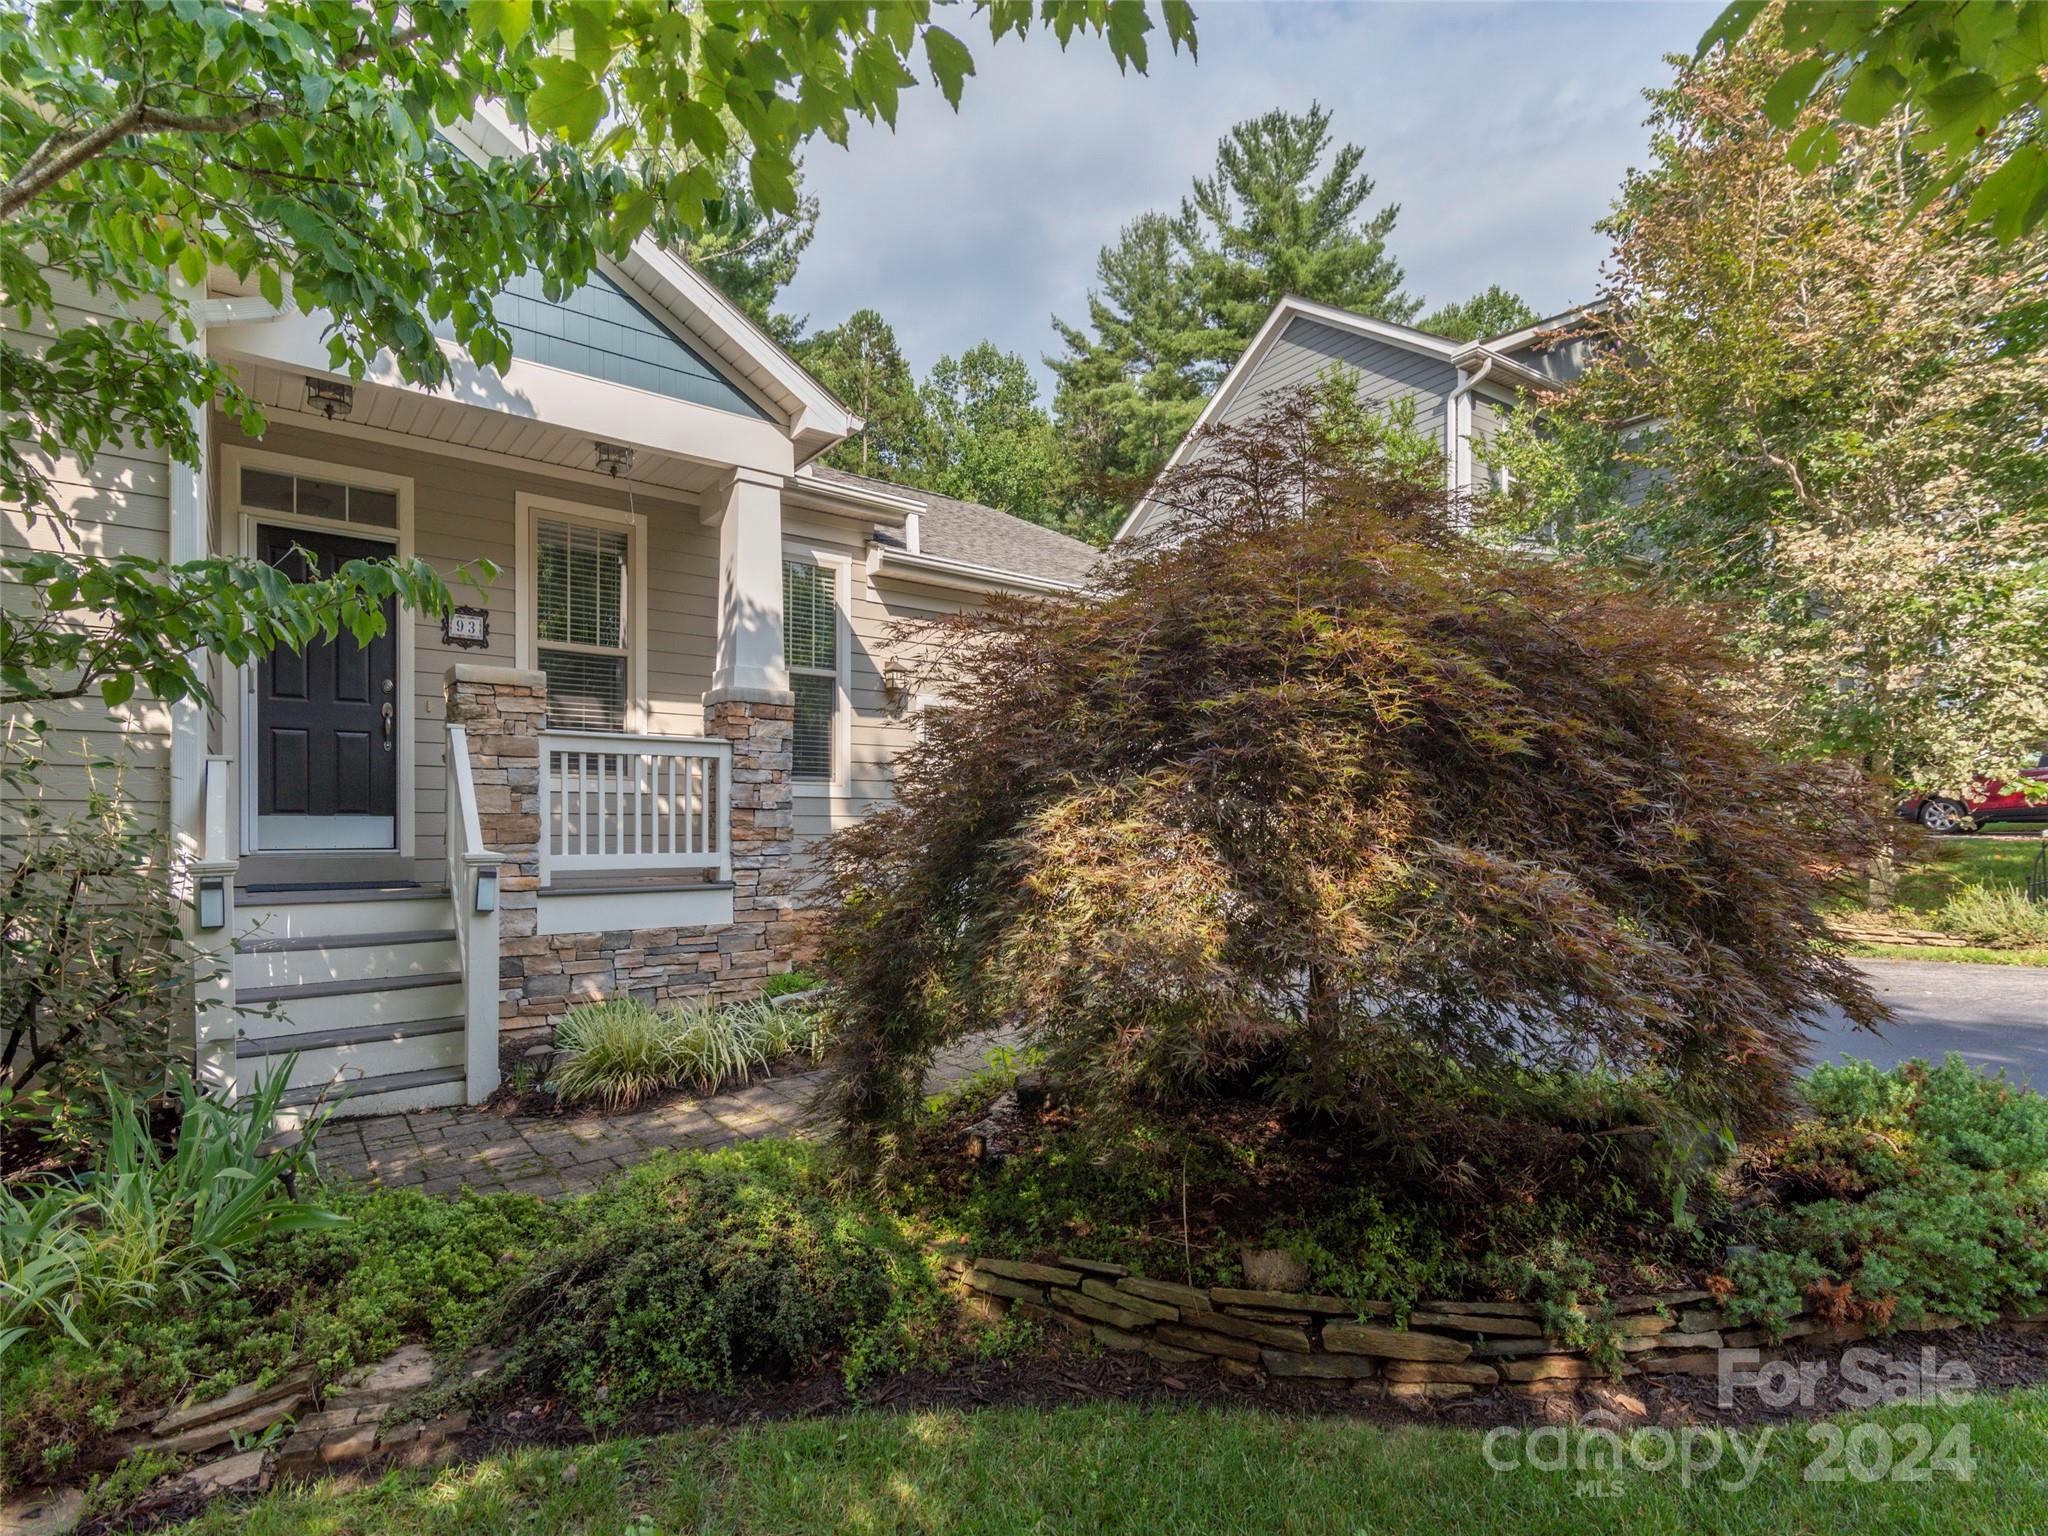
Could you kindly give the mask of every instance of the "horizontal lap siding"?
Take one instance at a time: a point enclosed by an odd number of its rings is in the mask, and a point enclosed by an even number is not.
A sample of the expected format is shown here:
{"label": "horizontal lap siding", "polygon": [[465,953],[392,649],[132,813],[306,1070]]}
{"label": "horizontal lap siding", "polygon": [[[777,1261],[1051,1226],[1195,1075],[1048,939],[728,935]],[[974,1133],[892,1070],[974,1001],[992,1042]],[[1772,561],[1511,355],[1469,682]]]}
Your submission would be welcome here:
{"label": "horizontal lap siding", "polygon": [[[456,662],[509,667],[517,665],[516,497],[523,490],[572,504],[625,510],[629,501],[624,489],[554,479],[539,471],[291,426],[274,424],[260,442],[245,438],[223,420],[215,428],[221,442],[411,478],[413,482],[415,552],[439,569],[457,603],[488,608],[490,639],[486,649],[447,647],[437,621],[414,618],[415,854],[419,879],[436,878],[445,858],[445,673]],[[701,694],[709,682],[715,636],[716,530],[704,528],[698,506],[635,494],[632,508],[646,517],[647,614],[639,616],[645,642],[650,731],[694,735],[702,729]],[[457,576],[460,567],[493,561],[499,573],[483,592]]]}
{"label": "horizontal lap siding", "polygon": [[[142,696],[111,712],[92,697],[42,706],[36,712],[51,727],[39,751],[47,765],[29,790],[0,787],[8,802],[0,831],[10,831],[30,798],[59,819],[81,810],[94,788],[117,788],[148,828],[162,827],[168,786],[169,710]],[[169,468],[167,455],[140,444],[102,452],[88,467],[69,456],[31,456],[49,476],[63,524],[44,517],[31,522],[19,507],[0,509],[0,546],[13,554],[68,547],[95,555],[129,555],[154,560],[169,558]],[[79,284],[57,283],[58,321],[67,328],[94,323],[115,311],[112,301],[90,295]],[[31,611],[35,599],[28,589],[0,579],[0,601],[14,614]],[[35,351],[43,338],[0,323],[10,343]],[[93,770],[84,766],[92,759],[110,760],[116,768]]]}
{"label": "horizontal lap siding", "polygon": [[1224,424],[1237,424],[1256,416],[1287,390],[1314,386],[1331,368],[1340,366],[1356,374],[1360,398],[1380,405],[1402,399],[1413,401],[1416,430],[1438,443],[1444,439],[1444,403],[1456,385],[1456,370],[1449,364],[1376,339],[1363,337],[1299,316],[1288,324],[1217,419]]}

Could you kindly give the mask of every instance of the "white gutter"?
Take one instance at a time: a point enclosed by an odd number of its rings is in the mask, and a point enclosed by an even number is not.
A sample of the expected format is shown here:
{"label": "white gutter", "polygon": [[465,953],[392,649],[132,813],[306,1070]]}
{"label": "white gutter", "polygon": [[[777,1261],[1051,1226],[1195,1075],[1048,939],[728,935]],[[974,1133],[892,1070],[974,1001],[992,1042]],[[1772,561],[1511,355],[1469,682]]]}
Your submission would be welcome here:
{"label": "white gutter", "polygon": [[1460,368],[1459,382],[1446,401],[1447,465],[1447,489],[1453,496],[1469,488],[1471,481],[1470,435],[1471,431],[1471,393],[1490,373],[1496,360],[1495,354],[1486,352],[1477,371],[1468,376]]}
{"label": "white gutter", "polygon": [[994,591],[1066,596],[1083,592],[1085,584],[1023,574],[874,543],[869,546],[866,565],[869,577],[887,576],[973,591]]}

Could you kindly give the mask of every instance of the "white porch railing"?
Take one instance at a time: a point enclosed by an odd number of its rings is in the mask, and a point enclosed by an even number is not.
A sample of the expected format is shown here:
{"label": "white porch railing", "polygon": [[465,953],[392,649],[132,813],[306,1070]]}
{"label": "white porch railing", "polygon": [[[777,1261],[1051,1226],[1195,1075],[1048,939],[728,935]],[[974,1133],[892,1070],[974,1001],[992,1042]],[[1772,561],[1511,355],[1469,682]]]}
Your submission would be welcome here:
{"label": "white porch railing", "polygon": [[496,1089],[499,1081],[499,945],[498,882],[502,855],[486,846],[481,829],[465,725],[447,725],[446,768],[446,860],[464,996],[466,1097],[471,1104],[484,1102]]}
{"label": "white porch railing", "polygon": [[721,881],[731,879],[729,828],[731,744],[723,739],[608,732],[568,733],[548,730],[540,735],[540,877],[544,888],[555,874],[705,870]]}

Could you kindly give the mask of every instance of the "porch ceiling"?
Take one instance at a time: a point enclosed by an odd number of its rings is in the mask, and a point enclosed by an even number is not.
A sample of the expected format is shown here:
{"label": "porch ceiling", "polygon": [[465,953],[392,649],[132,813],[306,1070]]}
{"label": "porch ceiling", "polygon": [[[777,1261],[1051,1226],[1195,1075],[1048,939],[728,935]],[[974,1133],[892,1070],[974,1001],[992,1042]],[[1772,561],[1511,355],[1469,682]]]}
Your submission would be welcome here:
{"label": "porch ceiling", "polygon": [[[344,432],[391,433],[419,440],[422,446],[443,445],[521,460],[598,479],[590,436],[418,391],[365,382],[356,384],[353,411],[335,425]],[[322,412],[307,409],[304,372],[240,359],[236,365],[240,382],[273,419],[327,424]],[[631,442],[635,452],[631,483],[697,496],[711,489],[722,477],[720,469]]]}

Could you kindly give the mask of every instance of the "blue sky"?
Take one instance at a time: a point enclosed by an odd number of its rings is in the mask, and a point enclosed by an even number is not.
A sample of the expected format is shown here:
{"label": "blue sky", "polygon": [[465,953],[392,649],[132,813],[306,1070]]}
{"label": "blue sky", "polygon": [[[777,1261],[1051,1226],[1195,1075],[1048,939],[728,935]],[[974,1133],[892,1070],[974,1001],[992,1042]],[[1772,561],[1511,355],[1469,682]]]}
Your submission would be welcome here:
{"label": "blue sky", "polygon": [[1336,138],[1363,144],[1376,204],[1398,201],[1402,213],[1390,242],[1413,290],[1435,304],[1502,281],[1549,314],[1593,293],[1605,245],[1591,227],[1606,211],[1625,170],[1645,157],[1643,88],[1669,78],[1663,55],[1691,50],[1719,3],[1501,3],[1345,4],[1198,0],[1200,62],[1155,55],[1150,76],[1119,76],[1104,44],[1078,41],[1064,56],[1048,35],[993,47],[978,28],[965,31],[978,63],[957,117],[929,85],[905,96],[897,131],[857,129],[845,151],[821,142],[807,156],[807,185],[822,201],[821,229],[782,305],[821,328],[868,304],[891,319],[915,369],[986,337],[1036,363],[1055,346],[1049,316],[1081,320],[1098,249],[1144,210],[1175,206],[1230,125],[1267,110],[1319,100],[1332,110]]}

